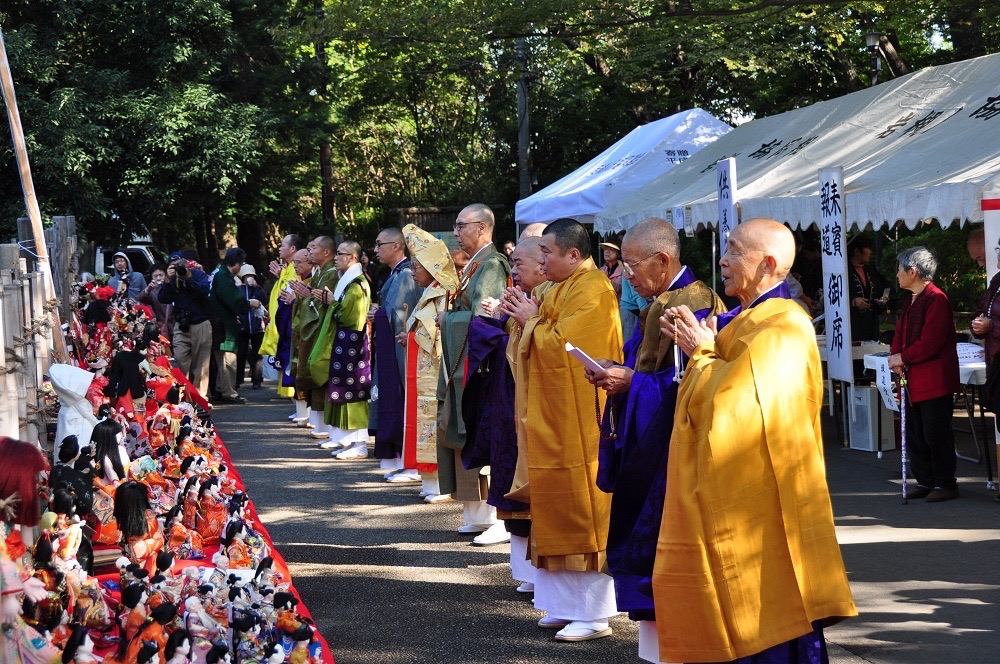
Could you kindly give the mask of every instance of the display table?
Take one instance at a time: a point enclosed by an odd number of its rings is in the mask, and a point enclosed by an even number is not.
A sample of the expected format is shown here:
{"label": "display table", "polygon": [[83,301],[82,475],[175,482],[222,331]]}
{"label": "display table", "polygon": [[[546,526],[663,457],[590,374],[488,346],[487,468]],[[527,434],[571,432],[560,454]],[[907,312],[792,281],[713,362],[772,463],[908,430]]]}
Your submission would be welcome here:
{"label": "display table", "polygon": [[[977,456],[968,456],[961,454],[956,447],[956,456],[962,459],[976,463],[985,463],[988,489],[994,489],[992,464],[988,441],[987,419],[982,405],[983,401],[982,387],[986,381],[986,363],[982,361],[971,361],[959,364],[959,375],[962,386],[964,406],[970,422],[970,430]],[[865,354],[864,359],[864,368],[876,371],[880,361],[889,355],[888,351]],[[977,391],[980,404],[978,418],[975,412],[974,404]],[[976,430],[981,427],[981,437]]]}

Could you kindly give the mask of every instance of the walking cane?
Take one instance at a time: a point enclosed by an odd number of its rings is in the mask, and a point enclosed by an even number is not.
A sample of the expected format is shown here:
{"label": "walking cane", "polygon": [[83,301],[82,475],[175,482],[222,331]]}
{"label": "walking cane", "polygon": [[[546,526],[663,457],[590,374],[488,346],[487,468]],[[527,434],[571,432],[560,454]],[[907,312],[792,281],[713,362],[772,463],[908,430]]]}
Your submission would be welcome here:
{"label": "walking cane", "polygon": [[903,505],[908,504],[907,487],[908,464],[907,445],[906,418],[906,404],[907,380],[905,374],[900,374],[900,415],[901,447],[902,485]]}

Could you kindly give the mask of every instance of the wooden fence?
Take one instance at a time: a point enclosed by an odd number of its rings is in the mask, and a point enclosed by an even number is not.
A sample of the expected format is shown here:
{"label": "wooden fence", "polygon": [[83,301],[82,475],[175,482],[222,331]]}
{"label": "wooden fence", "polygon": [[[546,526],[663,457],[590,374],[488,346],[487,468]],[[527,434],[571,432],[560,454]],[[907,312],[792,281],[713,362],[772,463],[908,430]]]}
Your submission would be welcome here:
{"label": "wooden fence", "polygon": [[44,273],[35,268],[34,247],[26,243],[0,245],[0,339],[3,349],[0,359],[0,434],[26,441],[37,442],[47,449],[47,421],[42,390],[45,375],[54,359],[54,334],[62,334],[62,330],[53,330],[53,311],[58,307],[61,320],[68,320],[72,282],[75,278],[76,252],[75,220],[71,217],[57,217],[46,231],[46,241],[51,259],[57,300],[48,300]]}

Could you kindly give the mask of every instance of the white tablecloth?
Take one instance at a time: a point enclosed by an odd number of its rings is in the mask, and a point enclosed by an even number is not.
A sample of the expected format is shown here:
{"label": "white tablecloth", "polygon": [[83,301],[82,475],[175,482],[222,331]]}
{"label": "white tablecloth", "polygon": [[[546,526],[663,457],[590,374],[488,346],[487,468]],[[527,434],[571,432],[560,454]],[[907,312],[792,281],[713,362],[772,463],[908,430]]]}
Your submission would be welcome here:
{"label": "white tablecloth", "polygon": [[[985,362],[973,362],[975,363],[960,364],[959,368],[960,374],[960,382],[964,385],[981,385],[985,384],[986,376],[986,366]],[[880,353],[872,353],[864,355],[864,365],[866,369],[875,370],[877,367],[877,358],[888,356],[888,351]]]}

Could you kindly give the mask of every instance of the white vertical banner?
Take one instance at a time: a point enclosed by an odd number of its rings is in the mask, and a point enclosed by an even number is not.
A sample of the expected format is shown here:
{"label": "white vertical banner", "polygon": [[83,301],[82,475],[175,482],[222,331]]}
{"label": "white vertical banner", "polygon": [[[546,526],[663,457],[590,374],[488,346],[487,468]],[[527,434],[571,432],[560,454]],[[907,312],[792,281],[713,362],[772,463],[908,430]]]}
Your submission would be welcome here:
{"label": "white vertical banner", "polygon": [[678,206],[671,209],[671,216],[672,223],[674,227],[677,231],[681,231],[684,227],[683,210],[683,206]]}
{"label": "white vertical banner", "polygon": [[847,282],[848,265],[846,247],[846,230],[843,191],[843,169],[838,167],[819,170],[820,222],[822,249],[823,282],[825,305],[826,343],[828,374],[831,379],[853,383],[852,343]]}
{"label": "white vertical banner", "polygon": [[739,222],[737,207],[738,198],[736,172],[736,159],[731,157],[717,162],[716,167],[718,203],[718,223],[717,227],[719,234],[720,257],[725,254],[729,234]]}
{"label": "white vertical banner", "polygon": [[989,191],[984,193],[980,204],[983,212],[986,250],[987,288],[990,281],[998,271],[997,263],[998,259],[994,249],[1000,245],[1000,191]]}

